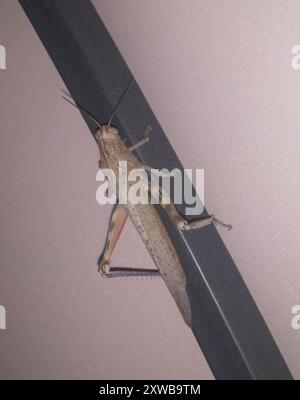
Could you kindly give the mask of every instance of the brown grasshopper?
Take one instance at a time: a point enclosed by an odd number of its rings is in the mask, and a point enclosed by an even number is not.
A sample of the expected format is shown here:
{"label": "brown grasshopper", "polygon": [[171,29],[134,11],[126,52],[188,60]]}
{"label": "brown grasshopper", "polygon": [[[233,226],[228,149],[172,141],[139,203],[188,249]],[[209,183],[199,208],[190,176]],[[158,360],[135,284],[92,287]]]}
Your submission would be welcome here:
{"label": "brown grasshopper", "polygon": [[[116,204],[111,215],[106,242],[98,263],[99,271],[103,277],[108,277],[158,275],[163,278],[181,313],[187,325],[191,327],[192,320],[190,303],[186,287],[186,277],[175,248],[161,218],[153,204],[133,204],[129,202],[125,204]],[[117,178],[119,173],[119,161],[127,161],[128,173],[133,169],[142,169],[149,171],[151,167],[141,163],[133,153],[137,149],[149,142],[149,128],[145,133],[142,139],[128,148],[120,137],[117,129],[111,126],[112,116],[122,97],[119,101],[112,114],[107,125],[102,125],[85,109],[77,103],[71,103],[84,111],[98,126],[95,137],[100,151],[99,167],[112,169]],[[119,238],[128,216],[137,230],[155,264],[158,269],[123,268],[111,267],[110,263],[113,251]],[[168,198],[167,202],[159,202],[180,230],[190,230],[204,227],[212,223],[216,223],[231,229],[231,225],[224,224],[212,215],[190,222],[177,212],[174,204],[163,187],[159,185],[158,192],[160,201],[163,195]],[[128,190],[133,183],[128,182]]]}

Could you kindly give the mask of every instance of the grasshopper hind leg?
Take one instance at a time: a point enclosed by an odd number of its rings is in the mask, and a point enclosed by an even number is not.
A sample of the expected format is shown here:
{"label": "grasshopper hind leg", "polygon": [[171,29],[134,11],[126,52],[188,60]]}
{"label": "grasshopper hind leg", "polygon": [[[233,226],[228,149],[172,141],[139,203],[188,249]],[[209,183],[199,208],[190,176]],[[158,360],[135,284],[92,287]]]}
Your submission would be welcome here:
{"label": "grasshopper hind leg", "polygon": [[121,277],[144,276],[160,276],[160,272],[156,269],[126,268],[128,267],[111,267],[110,262],[112,255],[114,249],[124,227],[128,217],[126,212],[122,206],[118,204],[116,204],[111,214],[108,232],[104,249],[101,255],[98,260],[98,269],[101,275],[106,278]]}

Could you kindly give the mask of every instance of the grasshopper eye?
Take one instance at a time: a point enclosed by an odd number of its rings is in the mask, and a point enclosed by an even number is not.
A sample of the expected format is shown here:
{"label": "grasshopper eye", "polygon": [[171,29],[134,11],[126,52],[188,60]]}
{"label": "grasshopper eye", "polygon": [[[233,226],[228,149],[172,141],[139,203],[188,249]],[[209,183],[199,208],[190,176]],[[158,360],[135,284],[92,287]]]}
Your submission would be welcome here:
{"label": "grasshopper eye", "polygon": [[109,127],[109,132],[115,135],[118,135],[118,133],[117,129],[113,127]]}

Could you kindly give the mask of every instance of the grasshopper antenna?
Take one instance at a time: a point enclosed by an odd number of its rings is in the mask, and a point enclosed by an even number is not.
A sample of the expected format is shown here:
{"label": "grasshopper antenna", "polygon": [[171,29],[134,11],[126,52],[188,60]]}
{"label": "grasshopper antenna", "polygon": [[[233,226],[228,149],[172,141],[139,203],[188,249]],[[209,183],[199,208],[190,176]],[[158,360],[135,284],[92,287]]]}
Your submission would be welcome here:
{"label": "grasshopper antenna", "polygon": [[113,109],[108,122],[108,126],[110,126],[115,112],[119,106],[124,97],[128,90],[131,85],[131,84],[133,80],[133,78],[131,78],[123,93],[122,94],[117,103]]}
{"label": "grasshopper antenna", "polygon": [[[101,124],[100,123],[88,110],[78,103],[73,100],[70,94],[63,90],[62,91],[65,96],[62,96],[64,100],[65,100],[69,103],[75,107],[76,107],[84,112],[86,116],[87,116],[100,128],[101,128]],[[73,101],[69,100],[72,99]],[[67,96],[69,97],[66,97]]]}

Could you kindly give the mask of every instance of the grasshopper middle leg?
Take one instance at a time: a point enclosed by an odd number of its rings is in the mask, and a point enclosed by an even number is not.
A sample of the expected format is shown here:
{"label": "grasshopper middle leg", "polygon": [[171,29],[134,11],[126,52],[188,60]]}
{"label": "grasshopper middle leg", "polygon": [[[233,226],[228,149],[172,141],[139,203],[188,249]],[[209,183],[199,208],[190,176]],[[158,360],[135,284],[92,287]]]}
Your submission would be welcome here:
{"label": "grasshopper middle leg", "polygon": [[207,226],[213,223],[224,227],[228,228],[228,230],[232,229],[232,225],[224,223],[216,218],[213,214],[205,217],[203,217],[189,223],[177,210],[170,196],[166,190],[160,185],[159,185],[158,189],[159,203],[167,212],[172,220],[173,220],[179,229],[184,230],[190,230],[199,229],[203,227]]}

